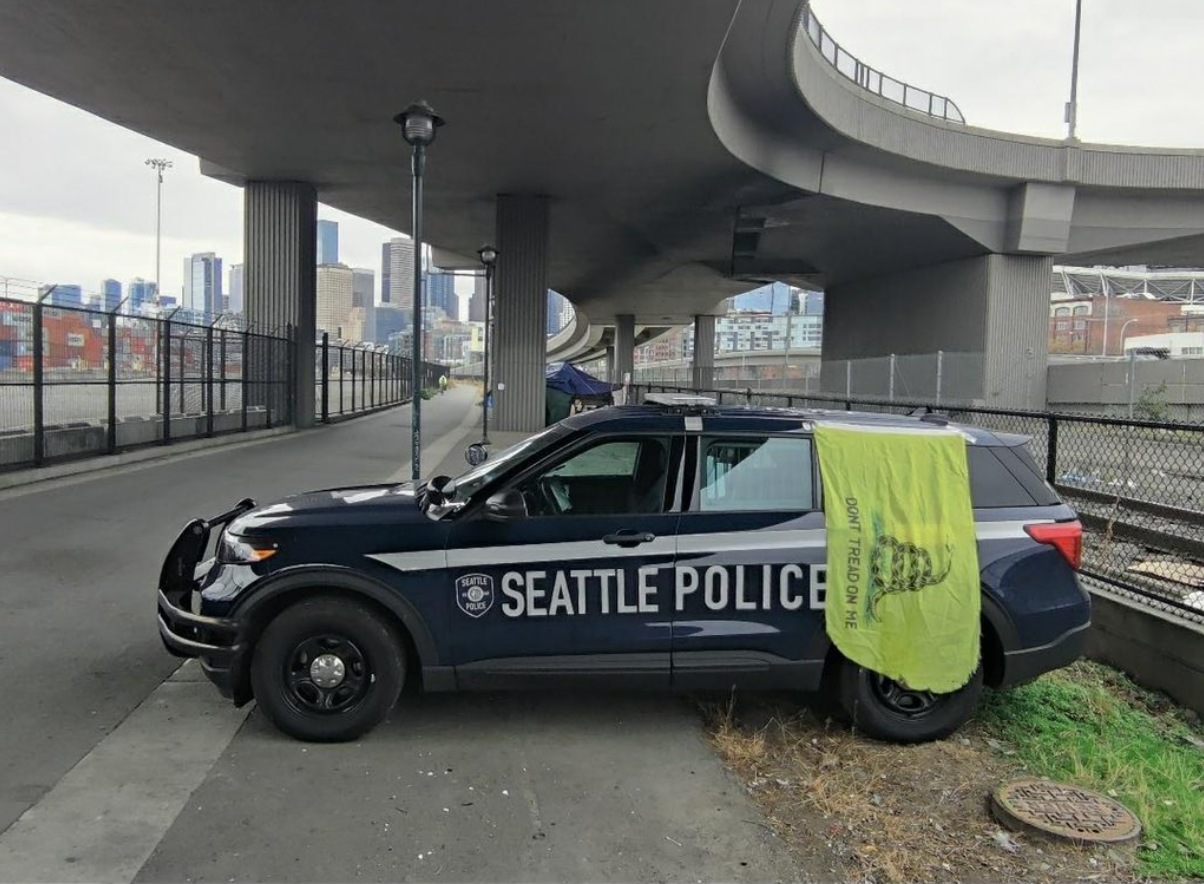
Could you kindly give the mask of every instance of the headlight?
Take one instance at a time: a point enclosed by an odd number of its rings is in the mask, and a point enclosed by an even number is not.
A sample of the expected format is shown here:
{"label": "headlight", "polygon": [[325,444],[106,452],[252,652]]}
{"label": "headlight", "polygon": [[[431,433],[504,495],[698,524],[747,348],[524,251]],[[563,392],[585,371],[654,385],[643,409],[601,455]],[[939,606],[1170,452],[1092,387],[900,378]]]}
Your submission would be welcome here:
{"label": "headlight", "polygon": [[217,558],[220,563],[229,564],[251,564],[263,561],[275,555],[279,549],[275,542],[254,538],[236,536],[224,533],[219,544]]}

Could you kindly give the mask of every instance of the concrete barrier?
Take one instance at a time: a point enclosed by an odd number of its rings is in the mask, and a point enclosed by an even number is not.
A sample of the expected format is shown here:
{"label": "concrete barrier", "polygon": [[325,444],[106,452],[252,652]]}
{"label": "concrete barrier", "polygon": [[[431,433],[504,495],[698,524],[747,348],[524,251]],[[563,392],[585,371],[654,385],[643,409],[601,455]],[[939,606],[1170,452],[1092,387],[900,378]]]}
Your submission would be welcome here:
{"label": "concrete barrier", "polygon": [[1085,582],[1093,600],[1092,627],[1088,639],[1087,656],[1122,670],[1140,684],[1166,693],[1182,705],[1204,715],[1204,625],[1189,622],[1112,591],[1099,583]]}
{"label": "concrete barrier", "polygon": [[[107,420],[46,426],[44,434],[44,457],[50,462],[108,453]],[[161,415],[133,416],[119,419],[116,430],[117,450],[126,450],[159,442],[163,437],[163,421]],[[34,435],[31,429],[0,431],[0,466],[32,463],[34,456]],[[206,436],[207,420],[204,414],[172,415],[171,430],[173,440],[191,439]],[[242,411],[237,410],[214,413],[213,430],[215,434],[232,433],[242,429]],[[266,427],[267,415],[263,406],[252,406],[247,410],[247,430],[258,430]]]}

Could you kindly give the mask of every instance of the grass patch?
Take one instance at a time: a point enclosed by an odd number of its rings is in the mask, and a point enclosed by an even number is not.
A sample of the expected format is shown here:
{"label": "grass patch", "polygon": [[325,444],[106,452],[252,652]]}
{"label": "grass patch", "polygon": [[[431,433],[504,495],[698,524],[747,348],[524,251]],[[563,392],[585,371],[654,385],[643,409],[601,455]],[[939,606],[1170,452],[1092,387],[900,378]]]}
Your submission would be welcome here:
{"label": "grass patch", "polygon": [[985,696],[978,718],[985,727],[1014,748],[1017,759],[1037,775],[1098,790],[1117,798],[1140,817],[1143,827],[1142,841],[1137,852],[1137,873],[1144,877],[1175,880],[1204,877],[1204,737],[1164,698],[1141,689],[1115,671],[1094,663],[1079,663],[1069,669],[1047,675],[1026,686]]}

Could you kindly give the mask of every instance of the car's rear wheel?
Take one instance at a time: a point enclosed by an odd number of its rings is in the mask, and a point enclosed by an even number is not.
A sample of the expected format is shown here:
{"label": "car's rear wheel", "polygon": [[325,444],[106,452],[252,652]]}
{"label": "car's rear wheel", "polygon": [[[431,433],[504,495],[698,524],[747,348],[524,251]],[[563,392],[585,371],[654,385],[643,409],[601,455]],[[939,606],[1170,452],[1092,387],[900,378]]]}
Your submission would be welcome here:
{"label": "car's rear wheel", "polygon": [[983,675],[981,665],[965,686],[951,693],[943,694],[912,690],[897,682],[842,658],[837,690],[841,706],[856,728],[877,739],[902,743],[923,742],[942,738],[952,733],[970,718],[976,707],[983,687]]}
{"label": "car's rear wheel", "polygon": [[270,622],[257,643],[252,660],[251,679],[257,703],[274,725],[286,734],[307,741],[334,742],[356,739],[382,721],[396,702],[404,682],[405,658],[400,641],[388,624],[372,610],[349,600],[327,598],[304,601],[285,609]]}

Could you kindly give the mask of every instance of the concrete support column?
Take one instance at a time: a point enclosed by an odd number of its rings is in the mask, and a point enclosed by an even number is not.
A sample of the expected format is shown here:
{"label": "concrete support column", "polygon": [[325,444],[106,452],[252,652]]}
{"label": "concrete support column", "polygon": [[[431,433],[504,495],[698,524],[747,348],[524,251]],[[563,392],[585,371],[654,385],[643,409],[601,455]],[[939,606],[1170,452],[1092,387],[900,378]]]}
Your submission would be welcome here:
{"label": "concrete support column", "polygon": [[[283,336],[291,324],[297,343],[292,361],[294,398],[291,404],[292,422],[299,427],[313,426],[315,406],[316,189],[305,182],[273,181],[248,181],[244,188],[244,311],[254,333]],[[257,347],[253,340],[245,365],[250,382],[278,379],[288,363],[284,353]],[[271,395],[273,410],[278,413],[284,404],[273,388],[251,386],[251,403],[264,404]]]}
{"label": "concrete support column", "polygon": [[716,317],[712,315],[696,315],[694,319],[694,344],[692,368],[692,386],[701,389],[709,389],[714,387]]}
{"label": "concrete support column", "polygon": [[495,316],[494,339],[491,343],[494,366],[494,416],[496,430],[504,431],[535,432],[545,425],[546,375],[546,317],[547,297],[548,201],[546,197],[527,195],[498,195],[496,206],[496,240],[499,253],[495,274]]}
{"label": "concrete support column", "polygon": [[941,402],[975,402],[998,407],[1044,408],[1052,257],[993,254],[898,272],[885,276],[844,282],[828,287],[825,302],[821,387],[825,393],[886,397],[890,388],[891,358],[894,353],[894,389],[900,398],[930,401],[939,397]]}
{"label": "concrete support column", "polygon": [[615,383],[623,383],[634,370],[635,323],[633,314],[620,314],[615,316],[615,340],[614,349]]}
{"label": "concrete support column", "polygon": [[617,383],[614,346],[608,346],[605,350],[607,380],[612,383]]}

